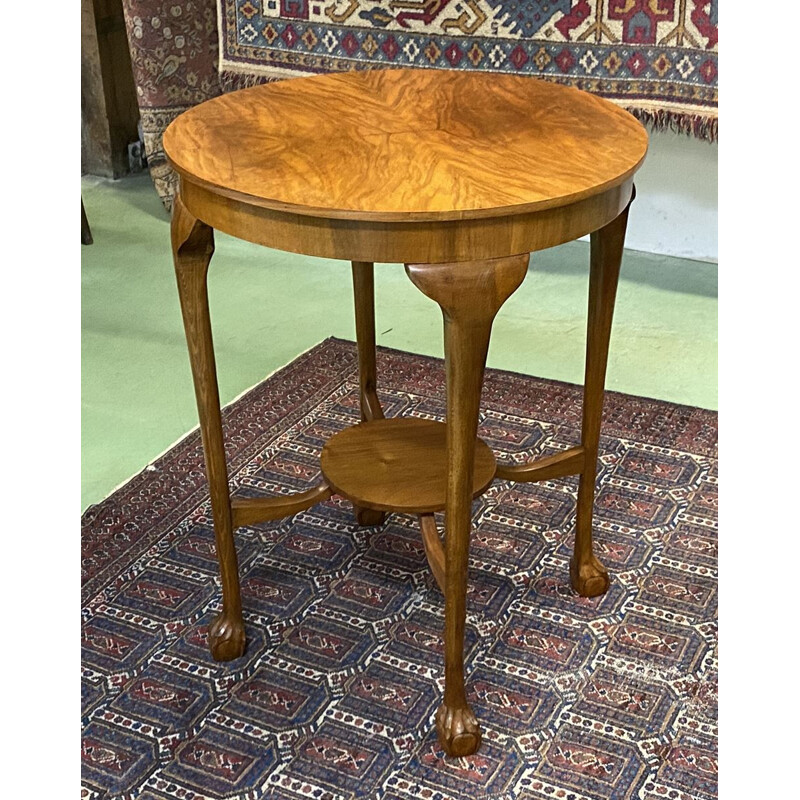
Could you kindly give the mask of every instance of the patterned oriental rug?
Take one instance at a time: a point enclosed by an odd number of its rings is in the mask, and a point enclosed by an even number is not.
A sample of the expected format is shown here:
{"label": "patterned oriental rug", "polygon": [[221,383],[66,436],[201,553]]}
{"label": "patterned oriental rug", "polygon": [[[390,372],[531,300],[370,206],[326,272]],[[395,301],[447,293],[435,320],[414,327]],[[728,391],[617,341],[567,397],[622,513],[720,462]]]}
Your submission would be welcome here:
{"label": "patterned oriental rug", "polygon": [[123,0],[148,163],[157,189],[167,208],[176,189],[176,178],[166,161],[160,141],[165,128],[181,111],[223,92],[255,83],[314,73],[368,68],[415,67],[504,72],[527,75],[567,84],[610,98],[656,128],[672,128],[709,141],[717,139],[718,0],[389,0]]}
{"label": "patterned oriental rug", "polygon": [[[485,733],[477,755],[446,760],[436,741],[432,719],[443,688],[442,652],[443,600],[429,573],[416,519],[394,514],[378,529],[355,528],[349,506],[338,497],[289,519],[237,531],[248,646],[244,657],[225,665],[212,661],[205,643],[207,624],[219,607],[220,594],[199,434],[193,433],[83,517],[83,798],[281,798],[418,800],[544,798],[571,800],[703,800],[717,797],[716,415],[712,412],[609,392],[607,396],[596,514],[597,548],[613,579],[604,597],[582,600],[569,589],[568,572],[577,485],[575,477],[530,485],[496,482],[474,507],[466,650],[469,697]],[[244,492],[287,492],[309,488],[318,478],[318,453],[327,436],[358,420],[357,361],[354,343],[328,339],[256,387],[224,411],[232,483]],[[483,396],[481,434],[504,461],[521,461],[578,444],[581,388],[489,369]],[[379,351],[380,396],[388,415],[443,418],[443,364],[439,360],[383,349]]]}
{"label": "patterned oriental rug", "polygon": [[702,138],[714,139],[717,131],[717,0],[478,0],[335,0],[327,4],[318,0],[217,0],[220,14],[220,69],[225,72],[274,78],[353,69],[396,67],[416,67],[498,72],[533,76],[571,85],[618,102],[645,121],[690,132]]}

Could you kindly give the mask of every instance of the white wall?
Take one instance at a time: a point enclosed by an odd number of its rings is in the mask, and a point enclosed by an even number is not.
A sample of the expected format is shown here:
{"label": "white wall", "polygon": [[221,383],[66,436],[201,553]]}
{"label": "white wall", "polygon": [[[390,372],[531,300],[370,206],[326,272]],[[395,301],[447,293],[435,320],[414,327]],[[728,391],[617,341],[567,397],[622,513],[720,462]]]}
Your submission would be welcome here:
{"label": "white wall", "polygon": [[625,247],[635,250],[717,262],[717,227],[718,221],[717,160],[718,146],[677,133],[650,131],[650,146],[646,160],[636,177],[637,197],[631,209]]}

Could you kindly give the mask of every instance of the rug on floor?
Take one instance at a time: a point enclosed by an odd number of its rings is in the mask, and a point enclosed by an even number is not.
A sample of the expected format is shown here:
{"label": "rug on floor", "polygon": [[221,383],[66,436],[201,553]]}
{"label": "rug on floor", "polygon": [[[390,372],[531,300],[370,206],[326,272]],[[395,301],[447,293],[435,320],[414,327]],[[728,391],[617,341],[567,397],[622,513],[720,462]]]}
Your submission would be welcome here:
{"label": "rug on floor", "polygon": [[[498,481],[475,503],[465,657],[469,699],[483,727],[484,741],[476,756],[445,759],[433,732],[433,716],[442,692],[442,597],[428,570],[416,519],[394,514],[378,529],[356,528],[348,504],[336,497],[290,519],[238,530],[237,539],[248,645],[244,657],[224,665],[211,660],[205,641],[206,627],[221,603],[200,437],[192,433],[106,500],[86,510],[82,522],[82,798],[208,798],[444,800],[451,798],[561,798],[565,800],[703,800],[717,797],[716,413],[608,392],[604,420],[596,513],[596,549],[613,577],[608,594],[590,601],[572,593],[568,578],[577,486],[575,478],[515,485]],[[289,492],[308,488],[317,481],[320,445],[333,433],[359,420],[355,344],[329,338],[224,409],[224,421],[232,484],[242,493]],[[557,452],[579,443],[581,387],[487,369],[479,432],[506,463]],[[437,359],[379,349],[379,392],[387,416],[444,417],[443,364]]]}

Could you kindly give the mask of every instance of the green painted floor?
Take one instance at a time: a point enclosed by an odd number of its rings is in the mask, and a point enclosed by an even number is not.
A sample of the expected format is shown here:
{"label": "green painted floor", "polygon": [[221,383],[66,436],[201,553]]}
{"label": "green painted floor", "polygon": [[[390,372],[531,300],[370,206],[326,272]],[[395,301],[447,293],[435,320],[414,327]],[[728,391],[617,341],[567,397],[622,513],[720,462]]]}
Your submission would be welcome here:
{"label": "green painted floor", "polygon": [[[82,194],[95,242],[82,250],[82,509],[102,499],[196,426],[196,410],[170,255],[169,220],[146,174],[117,181],[83,177]],[[219,234],[208,280],[222,403],[226,403],[329,335],[354,340],[350,264],[273,251]],[[626,251],[618,294],[607,380],[608,389],[708,408],[717,408],[717,265]],[[488,366],[576,383],[582,383],[588,277],[588,242],[575,242],[533,255],[527,279],[497,316],[488,358]],[[377,343],[402,350],[442,356],[440,310],[411,285],[400,265],[376,265]]]}

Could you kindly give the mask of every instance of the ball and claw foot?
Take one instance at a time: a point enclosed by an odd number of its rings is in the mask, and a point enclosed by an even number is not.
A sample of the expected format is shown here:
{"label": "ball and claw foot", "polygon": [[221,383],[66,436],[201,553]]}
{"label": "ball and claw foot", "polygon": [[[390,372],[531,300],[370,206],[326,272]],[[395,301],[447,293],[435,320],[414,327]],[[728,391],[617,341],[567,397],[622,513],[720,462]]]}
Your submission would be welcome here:
{"label": "ball and claw foot", "polygon": [[381,525],[385,520],[386,516],[386,512],[358,506],[354,504],[353,508],[356,519],[358,525],[364,527],[371,527]]}
{"label": "ball and claw foot", "polygon": [[608,590],[610,582],[608,572],[592,553],[587,561],[578,566],[574,557],[570,561],[570,578],[573,589],[580,595],[584,597],[595,597],[603,594]]}
{"label": "ball and claw foot", "polygon": [[439,743],[446,753],[450,756],[456,757],[472,755],[478,750],[481,742],[481,733],[479,725],[473,712],[468,706],[453,709],[449,708],[443,703],[439,708],[436,715],[436,729]]}
{"label": "ball and claw foot", "polygon": [[213,658],[217,661],[231,661],[243,655],[246,643],[244,627],[242,619],[229,616],[223,612],[214,619],[208,630],[208,643]]}

